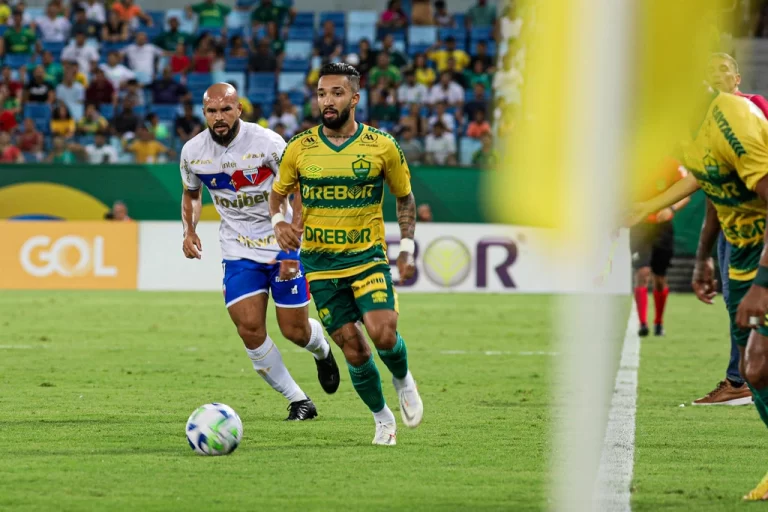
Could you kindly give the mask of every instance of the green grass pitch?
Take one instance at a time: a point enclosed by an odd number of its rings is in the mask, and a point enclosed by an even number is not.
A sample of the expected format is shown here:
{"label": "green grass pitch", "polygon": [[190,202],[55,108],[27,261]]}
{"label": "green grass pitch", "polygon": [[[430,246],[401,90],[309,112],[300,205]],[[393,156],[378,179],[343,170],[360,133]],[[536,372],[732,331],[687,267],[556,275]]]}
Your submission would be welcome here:
{"label": "green grass pitch", "polygon": [[[0,510],[28,511],[55,510],[264,510],[539,510],[545,505],[549,389],[546,372],[553,356],[517,354],[551,350],[547,326],[549,298],[488,295],[401,295],[401,331],[407,342],[411,366],[425,403],[425,420],[417,430],[399,427],[397,447],[371,446],[375,426],[371,415],[354,392],[344,366],[340,391],[328,397],[320,389],[312,356],[281,338],[271,311],[269,328],[292,374],[317,405],[320,417],[310,422],[285,424],[286,402],[255,374],[217,293],[61,292],[0,292]],[[243,444],[229,457],[200,457],[189,448],[184,435],[185,422],[196,406],[213,401],[225,402],[239,412],[244,424]],[[388,403],[395,411],[398,402],[385,366],[378,362]]]}
{"label": "green grass pitch", "polygon": [[[0,303],[0,510],[29,511],[62,510],[281,510],[546,510],[549,496],[551,366],[556,358],[549,310],[554,303],[552,297],[481,295],[401,295],[401,330],[408,344],[411,366],[425,402],[425,420],[417,430],[400,427],[397,447],[372,447],[373,419],[355,394],[343,367],[341,388],[336,395],[326,396],[318,386],[311,356],[280,338],[271,312],[270,328],[295,378],[316,403],[321,417],[312,422],[285,424],[286,402],[264,384],[253,370],[217,293],[55,292],[1,292]],[[746,507],[739,500],[768,470],[764,455],[766,432],[753,407],[679,408],[710,390],[723,375],[728,354],[726,315],[723,306],[706,307],[688,295],[673,295],[668,303],[667,337],[642,340],[632,507],[636,511],[729,511]],[[242,416],[245,432],[242,446],[229,457],[199,457],[190,450],[184,437],[184,423],[195,407],[212,400],[228,403]],[[379,363],[388,403],[396,410],[397,402],[386,369]]]}

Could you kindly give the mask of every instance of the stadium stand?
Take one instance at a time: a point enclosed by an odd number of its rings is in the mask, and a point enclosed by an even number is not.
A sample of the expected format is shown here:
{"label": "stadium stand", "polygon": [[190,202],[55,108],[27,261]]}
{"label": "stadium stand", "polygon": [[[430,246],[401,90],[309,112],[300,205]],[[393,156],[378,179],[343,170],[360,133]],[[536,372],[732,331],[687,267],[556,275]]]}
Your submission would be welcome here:
{"label": "stadium stand", "polygon": [[[199,108],[205,88],[221,80],[236,86],[244,104],[244,119],[268,126],[291,126],[286,135],[320,122],[320,113],[312,94],[322,63],[343,60],[358,67],[364,75],[358,118],[415,146],[426,145],[422,157],[415,151],[412,164],[456,161],[463,165],[494,160],[481,141],[488,120],[495,130],[499,114],[491,86],[512,71],[502,68],[495,80],[497,58],[507,44],[497,42],[498,27],[493,13],[491,25],[473,27],[471,14],[451,13],[449,26],[409,25],[410,2],[391,1],[384,11],[301,12],[286,4],[239,0],[234,9],[212,1],[165,11],[144,11],[130,0],[120,0],[102,7],[101,0],[69,7],[55,0],[42,9],[14,6],[0,39],[0,130],[11,134],[11,145],[30,140],[22,154],[26,162],[43,162],[56,137],[75,148],[92,147],[94,133],[105,132],[107,144],[115,148],[120,162],[134,162],[135,153],[128,150],[141,127],[177,153],[188,136],[184,105],[191,101],[198,128],[204,126]],[[108,126],[84,131],[79,126],[98,121],[86,119],[89,103],[97,107],[89,116],[102,116]],[[70,116],[78,130],[52,129],[67,124]],[[450,131],[430,138],[437,123]],[[479,125],[472,125],[478,109],[484,112]],[[157,162],[174,153],[157,151]],[[415,114],[409,109],[412,102],[421,106]],[[404,127],[416,128],[404,139]],[[76,153],[78,159],[88,162],[87,155]],[[451,157],[433,152],[455,152]],[[6,161],[0,146],[0,162]],[[510,99],[501,99],[504,109]]]}

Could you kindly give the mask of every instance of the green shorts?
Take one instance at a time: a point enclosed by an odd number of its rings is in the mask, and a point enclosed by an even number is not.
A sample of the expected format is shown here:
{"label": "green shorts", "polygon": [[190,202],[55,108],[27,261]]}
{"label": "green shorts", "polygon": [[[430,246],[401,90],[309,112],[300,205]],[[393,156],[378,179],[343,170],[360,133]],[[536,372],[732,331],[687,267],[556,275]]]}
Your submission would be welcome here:
{"label": "green shorts", "polygon": [[[740,280],[729,279],[729,299],[727,306],[729,314],[732,340],[740,346],[745,347],[748,341],[751,329],[740,329],[735,322],[737,312],[739,304],[750,288],[752,284],[752,280],[748,280],[744,281]],[[757,330],[762,336],[768,336],[768,325],[764,325]]]}
{"label": "green shorts", "polygon": [[354,323],[362,319],[363,315],[369,311],[384,309],[398,311],[398,299],[392,283],[390,270],[388,265],[379,265],[360,272],[353,276],[335,279],[314,280],[310,282],[310,291],[315,303],[320,318],[326,330],[331,334],[347,323]]}

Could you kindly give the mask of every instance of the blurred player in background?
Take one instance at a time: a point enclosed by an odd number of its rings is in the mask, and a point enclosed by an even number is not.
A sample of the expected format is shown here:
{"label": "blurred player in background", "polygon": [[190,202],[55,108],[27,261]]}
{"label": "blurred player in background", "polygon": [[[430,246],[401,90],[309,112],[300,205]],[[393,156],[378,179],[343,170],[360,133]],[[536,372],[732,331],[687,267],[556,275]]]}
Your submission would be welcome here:
{"label": "blurred player in background", "polygon": [[[719,382],[716,387],[705,396],[694,401],[692,405],[744,405],[752,403],[752,395],[739,371],[739,348],[732,330],[730,338],[731,346],[729,362],[724,379]],[[739,89],[741,78],[737,61],[731,56],[725,53],[716,53],[711,56],[708,68],[708,80],[710,85],[718,91],[728,93],[747,98],[758,107],[764,116],[768,119],[768,101],[760,95],[742,93]],[[729,285],[728,272],[730,256],[732,248],[723,234],[719,224],[715,207],[708,198],[706,204],[706,215],[710,218],[704,222],[708,229],[702,229],[701,237],[705,245],[711,245],[710,237],[717,237],[717,250],[720,272],[720,281],[726,306],[729,302]]]}
{"label": "blurred player in background", "polygon": [[[698,129],[682,149],[682,161],[716,209],[718,226],[712,226],[712,216],[706,216],[702,232],[716,235],[700,237],[697,253],[697,263],[694,275],[694,288],[699,298],[711,304],[716,288],[714,265],[711,257],[719,226],[730,246],[728,307],[732,332],[740,352],[739,369],[753,395],[755,405],[762,420],[768,427],[768,328],[765,324],[768,311],[768,253],[765,227],[768,220],[768,121],[754,102],[734,95],[715,92],[707,97],[702,107],[703,122],[694,122]],[[686,179],[644,205],[645,211],[655,211],[693,192],[685,190],[690,183]],[[743,498],[750,501],[768,500],[768,473],[759,484]]]}
{"label": "blurred player in background", "polygon": [[[315,405],[295,382],[283,362],[280,352],[266,331],[266,309],[270,290],[276,307],[278,324],[283,335],[297,345],[309,351],[314,357],[321,385],[327,393],[334,393],[339,385],[339,371],[320,323],[308,317],[309,292],[306,279],[298,262],[298,254],[281,252],[269,221],[268,198],[285,144],[284,140],[274,132],[258,125],[239,120],[242,109],[236,90],[230,84],[215,84],[207,90],[203,99],[203,109],[208,128],[197,135],[184,145],[181,156],[181,175],[185,188],[182,201],[182,219],[184,227],[183,252],[187,258],[201,258],[202,244],[195,230],[200,217],[202,203],[201,184],[206,184],[222,220],[219,233],[223,262],[225,303],[255,369],[271,386],[289,401],[289,414],[286,420],[308,420],[317,416]],[[286,204],[284,210],[286,219],[291,223],[292,209]],[[291,275],[280,270],[291,266],[295,271]]]}
{"label": "blurred player in background", "polygon": [[[638,335],[645,338],[649,333],[647,318],[648,310],[648,286],[652,279],[655,311],[654,334],[661,337],[664,333],[663,316],[669,292],[667,277],[667,272],[674,254],[674,232],[672,220],[676,211],[685,206],[689,201],[688,197],[647,217],[643,221],[630,229],[630,247],[635,275],[635,299],[640,325]],[[665,163],[654,182],[655,189],[648,192],[650,197],[668,188],[673,184],[686,176],[686,171],[678,162],[671,159]]]}
{"label": "blurred player in background", "polygon": [[[355,109],[360,99],[358,70],[347,64],[328,64],[321,68],[317,92],[322,115],[322,125],[299,134],[290,141],[280,162],[280,172],[270,196],[270,211],[278,242],[284,250],[293,251],[301,248],[300,255],[321,320],[345,356],[354,388],[373,414],[376,428],[373,444],[396,445],[396,420],[384,399],[380,375],[367,342],[357,322],[362,321],[381,359],[393,375],[392,381],[397,392],[403,421],[409,428],[418,426],[423,416],[423,405],[409,368],[405,342],[397,330],[398,298],[393,286],[387,254],[382,208],[384,182],[396,197],[398,221],[401,233],[400,251],[397,262],[401,281],[410,278],[416,270],[413,257],[416,205],[411,189],[409,169],[402,152],[391,136],[355,121]],[[290,224],[280,211],[281,204],[300,187],[304,227],[303,232]]]}

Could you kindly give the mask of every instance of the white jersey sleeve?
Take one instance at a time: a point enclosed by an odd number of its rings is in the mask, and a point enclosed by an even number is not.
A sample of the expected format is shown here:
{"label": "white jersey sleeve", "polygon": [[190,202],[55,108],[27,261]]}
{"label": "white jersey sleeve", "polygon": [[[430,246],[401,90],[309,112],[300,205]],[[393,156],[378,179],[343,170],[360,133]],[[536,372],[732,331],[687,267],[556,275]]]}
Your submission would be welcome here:
{"label": "white jersey sleeve", "polygon": [[186,189],[191,190],[198,190],[201,186],[201,181],[196,174],[192,172],[188,158],[188,147],[189,141],[183,146],[180,158],[180,172],[182,181]]}

